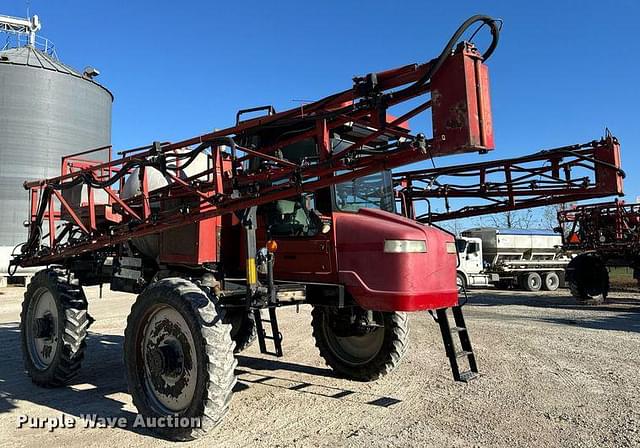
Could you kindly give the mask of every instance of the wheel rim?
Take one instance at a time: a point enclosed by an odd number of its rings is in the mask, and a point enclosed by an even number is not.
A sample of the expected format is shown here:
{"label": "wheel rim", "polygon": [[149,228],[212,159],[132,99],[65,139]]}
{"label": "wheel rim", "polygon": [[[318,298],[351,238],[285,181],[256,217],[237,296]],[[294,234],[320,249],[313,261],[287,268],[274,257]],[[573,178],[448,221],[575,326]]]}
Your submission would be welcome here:
{"label": "wheel rim", "polygon": [[456,279],[456,283],[458,292],[462,292],[462,291],[464,288],[464,283],[463,279],[459,276],[457,276]]}
{"label": "wheel rim", "polygon": [[539,289],[541,285],[539,280],[537,277],[533,276],[531,278],[530,276],[529,282],[531,289]]}
{"label": "wheel rim", "polygon": [[58,311],[56,302],[51,291],[46,288],[40,288],[34,295],[27,312],[26,337],[29,356],[35,367],[40,370],[45,370],[50,366],[54,359],[58,350],[59,341],[58,330]]}
{"label": "wheel rim", "polygon": [[[363,335],[341,337],[336,335],[329,325],[329,317],[325,315],[323,322],[323,327],[328,344],[335,355],[344,363],[354,366],[358,366],[366,364],[375,358],[383,347],[385,330],[384,327],[378,327]],[[383,321],[382,316],[377,315],[378,321]]]}
{"label": "wheel rim", "polygon": [[164,414],[176,413],[185,410],[192,402],[195,392],[198,368],[193,335],[184,317],[173,307],[166,305],[158,305],[151,310],[147,316],[140,343],[142,351],[144,380],[143,384],[152,403],[157,412]]}
{"label": "wheel rim", "polygon": [[546,280],[547,282],[547,287],[550,289],[556,288],[559,282],[559,279],[556,277],[552,276],[548,276]]}

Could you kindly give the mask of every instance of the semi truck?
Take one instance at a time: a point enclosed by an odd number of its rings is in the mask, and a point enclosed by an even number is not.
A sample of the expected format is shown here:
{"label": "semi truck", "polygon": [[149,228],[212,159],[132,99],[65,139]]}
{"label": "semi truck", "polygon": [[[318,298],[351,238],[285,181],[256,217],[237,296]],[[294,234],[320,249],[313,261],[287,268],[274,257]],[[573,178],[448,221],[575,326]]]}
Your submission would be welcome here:
{"label": "semi truck", "polygon": [[457,283],[459,291],[468,287],[494,285],[500,288],[519,288],[534,292],[542,289],[552,291],[564,285],[564,272],[571,259],[562,253],[562,236],[552,231],[480,227],[463,231],[456,241],[459,258],[459,264],[457,270]]}

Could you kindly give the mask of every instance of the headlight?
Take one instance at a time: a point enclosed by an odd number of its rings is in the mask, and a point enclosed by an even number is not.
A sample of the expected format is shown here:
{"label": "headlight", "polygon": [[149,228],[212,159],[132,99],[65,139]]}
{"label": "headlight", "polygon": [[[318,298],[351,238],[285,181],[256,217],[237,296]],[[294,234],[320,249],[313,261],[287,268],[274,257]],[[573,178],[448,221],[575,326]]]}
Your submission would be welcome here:
{"label": "headlight", "polygon": [[455,254],[457,253],[456,244],[455,242],[446,242],[446,250],[447,254]]}
{"label": "headlight", "polygon": [[385,240],[384,249],[384,253],[426,253],[426,241],[422,240]]}

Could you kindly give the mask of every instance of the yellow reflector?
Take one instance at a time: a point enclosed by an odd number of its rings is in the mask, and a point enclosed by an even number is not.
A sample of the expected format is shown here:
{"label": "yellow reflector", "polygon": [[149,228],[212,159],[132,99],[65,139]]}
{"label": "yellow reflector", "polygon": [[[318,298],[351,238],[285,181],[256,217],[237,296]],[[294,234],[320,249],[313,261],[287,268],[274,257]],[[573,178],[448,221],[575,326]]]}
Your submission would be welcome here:
{"label": "yellow reflector", "polygon": [[255,284],[257,281],[257,274],[255,258],[249,258],[247,259],[246,268],[246,279],[248,284]]}

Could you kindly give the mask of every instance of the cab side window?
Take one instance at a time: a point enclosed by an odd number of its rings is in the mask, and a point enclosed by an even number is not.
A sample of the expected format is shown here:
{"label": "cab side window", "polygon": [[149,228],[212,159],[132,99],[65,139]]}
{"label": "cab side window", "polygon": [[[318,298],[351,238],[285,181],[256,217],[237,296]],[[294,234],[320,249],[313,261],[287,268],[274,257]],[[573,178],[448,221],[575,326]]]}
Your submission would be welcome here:
{"label": "cab side window", "polygon": [[298,197],[294,199],[279,200],[264,206],[264,211],[269,232],[273,236],[289,236],[293,237],[298,236],[312,236],[318,233],[318,226],[314,217],[307,207],[306,202],[303,197]]}

